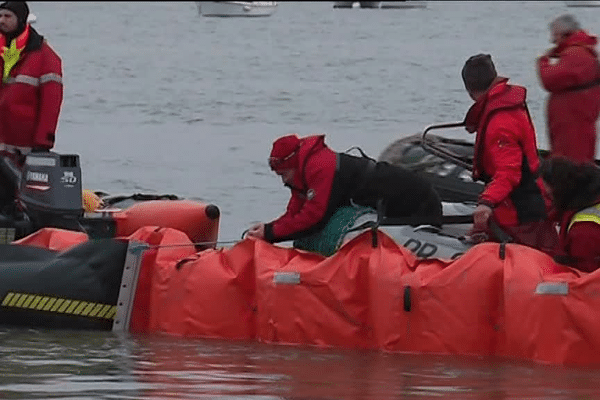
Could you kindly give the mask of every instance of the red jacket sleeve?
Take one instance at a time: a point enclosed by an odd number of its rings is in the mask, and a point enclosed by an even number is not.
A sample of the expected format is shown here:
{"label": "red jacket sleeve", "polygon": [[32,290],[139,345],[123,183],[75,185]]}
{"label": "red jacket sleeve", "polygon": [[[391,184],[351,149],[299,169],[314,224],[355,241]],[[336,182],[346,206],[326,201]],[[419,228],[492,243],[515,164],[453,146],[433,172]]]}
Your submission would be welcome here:
{"label": "red jacket sleeve", "polygon": [[580,46],[571,46],[563,51],[558,59],[554,59],[553,63],[548,56],[543,56],[538,59],[538,73],[543,86],[548,92],[558,92],[574,86],[587,83],[596,77],[598,65],[596,60],[589,51]]}
{"label": "red jacket sleeve", "polygon": [[493,117],[487,127],[485,147],[486,145],[485,155],[488,159],[486,165],[493,166],[491,181],[480,195],[479,199],[484,203],[492,205],[496,205],[506,199],[515,187],[519,185],[521,178],[521,169],[523,157],[523,153],[518,139],[519,125],[516,120],[506,112],[500,112]]}
{"label": "red jacket sleeve", "polygon": [[308,189],[307,191],[308,195],[305,199],[303,194],[292,191],[292,195],[285,214],[269,224],[272,231],[273,237],[271,241],[281,241],[299,237],[301,233],[310,229],[321,222],[327,210],[329,200],[335,171],[335,162],[333,166],[323,166],[320,159],[312,159],[307,162],[305,169],[305,179]]}
{"label": "red jacket sleeve", "polygon": [[60,57],[44,42],[42,46],[41,54],[43,58],[40,78],[40,90],[39,115],[38,122],[34,136],[34,141],[33,146],[50,149],[54,146],[55,134],[63,99],[62,64]]}
{"label": "red jacket sleeve", "polygon": [[590,272],[596,270],[600,265],[600,225],[594,222],[583,221],[574,223],[568,233],[565,248],[566,253],[570,256],[574,257],[578,260],[576,268],[582,271]]}

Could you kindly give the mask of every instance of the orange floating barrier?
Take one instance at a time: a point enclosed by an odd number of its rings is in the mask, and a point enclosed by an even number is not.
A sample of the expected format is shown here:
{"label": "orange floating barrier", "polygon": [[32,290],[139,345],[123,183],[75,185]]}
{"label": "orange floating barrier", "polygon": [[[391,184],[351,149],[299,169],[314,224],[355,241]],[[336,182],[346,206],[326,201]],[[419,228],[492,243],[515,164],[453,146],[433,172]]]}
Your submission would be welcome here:
{"label": "orange floating barrier", "polygon": [[344,246],[338,253],[328,258],[315,254],[292,249],[279,248],[260,241],[256,244],[256,256],[257,340],[269,343],[302,344],[357,348],[374,348],[373,332],[369,323],[368,302],[368,268],[370,253],[370,241],[355,241],[355,246]]}
{"label": "orange floating barrier", "polygon": [[550,257],[533,249],[510,246],[507,250],[507,258],[504,271],[504,295],[506,327],[506,347],[498,354],[513,358],[530,359],[543,363],[575,365],[600,365],[600,320],[597,315],[600,308],[600,270],[590,273],[586,273],[555,264]]}
{"label": "orange floating barrier", "polygon": [[122,211],[114,213],[113,217],[116,222],[116,236],[127,236],[132,234],[141,227],[148,226],[156,226],[172,228],[184,232],[195,243],[206,243],[205,248],[214,247],[218,234],[220,211],[215,205],[189,200],[149,200],[137,203]]}
{"label": "orange floating barrier", "polygon": [[[552,364],[600,366],[600,321],[597,317],[600,301],[600,272],[586,273],[556,264],[548,255],[522,245],[489,243],[476,245],[456,260],[420,259],[383,232],[377,232],[377,245],[373,246],[371,232],[363,233],[344,245],[335,255],[328,257],[291,248],[276,246],[254,238],[244,239],[231,248],[197,250],[187,233],[171,228],[144,226],[122,240],[145,244],[128,330],[138,333],[163,333],[183,337],[205,337],[244,340],[254,339],[265,343],[370,349],[398,352],[506,357]],[[21,240],[13,246],[62,247],[82,239],[56,229]],[[97,252],[103,242],[88,247]],[[121,251],[111,238],[107,244]],[[115,263],[106,261],[107,268],[116,268]],[[61,244],[53,245],[52,234]],[[19,304],[15,301],[6,315]],[[39,296],[28,292],[25,296]]]}
{"label": "orange floating barrier", "polygon": [[404,352],[422,352],[444,354],[492,355],[502,334],[501,329],[502,305],[501,298],[503,278],[503,263],[497,255],[499,245],[490,243],[478,246],[478,251],[470,251],[455,261],[429,260],[416,260],[414,256],[388,240],[378,261],[369,271],[371,307],[378,346],[384,350]]}
{"label": "orange floating barrier", "polygon": [[65,250],[73,246],[88,240],[88,235],[82,232],[79,232],[54,228],[43,228],[27,236],[12,242],[12,244],[34,246],[58,251]]}
{"label": "orange floating barrier", "polygon": [[228,250],[205,250],[180,259],[176,262],[157,260],[153,268],[159,269],[160,281],[154,280],[151,290],[151,297],[158,300],[149,308],[151,312],[152,327],[159,331],[179,336],[237,339],[251,339],[255,337],[255,285],[254,262],[255,242],[248,240],[240,243]]}

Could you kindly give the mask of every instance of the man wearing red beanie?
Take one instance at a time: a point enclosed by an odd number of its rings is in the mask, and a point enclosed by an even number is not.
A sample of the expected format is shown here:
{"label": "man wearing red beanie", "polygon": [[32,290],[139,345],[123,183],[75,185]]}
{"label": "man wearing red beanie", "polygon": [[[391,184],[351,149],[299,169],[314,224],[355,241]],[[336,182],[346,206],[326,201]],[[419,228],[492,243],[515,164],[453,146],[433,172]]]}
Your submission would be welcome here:
{"label": "man wearing red beanie", "polygon": [[320,231],[329,221],[338,208],[349,205],[351,201],[359,205],[376,208],[378,200],[383,199],[385,216],[392,217],[421,216],[437,225],[441,224],[442,208],[440,199],[430,183],[409,170],[383,162],[377,162],[365,156],[359,157],[343,153],[336,153],[325,144],[324,135],[317,135],[300,138],[293,134],[275,140],[269,159],[270,168],[281,177],[285,185],[291,189],[291,196],[285,214],[271,222],[256,224],[249,229],[248,235],[266,240],[270,243],[300,239]]}

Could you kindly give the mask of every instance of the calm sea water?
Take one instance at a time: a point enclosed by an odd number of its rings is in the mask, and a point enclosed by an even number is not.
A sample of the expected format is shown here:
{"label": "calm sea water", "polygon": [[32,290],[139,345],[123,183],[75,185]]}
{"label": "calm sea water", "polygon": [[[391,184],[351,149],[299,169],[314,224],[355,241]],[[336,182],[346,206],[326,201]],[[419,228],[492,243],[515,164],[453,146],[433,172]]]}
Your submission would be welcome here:
{"label": "calm sea water", "polygon": [[[289,196],[277,177],[268,170],[266,161],[272,141],[281,134],[327,133],[327,143],[340,152],[357,145],[375,157],[393,140],[421,131],[430,124],[462,120],[471,103],[462,86],[460,71],[467,57],[480,52],[491,53],[500,74],[528,88],[529,105],[538,131],[538,145],[546,149],[544,106],[546,94],[538,83],[534,59],[549,47],[547,23],[564,12],[574,13],[591,32],[600,32],[600,9],[568,9],[563,2],[441,2],[429,1],[426,9],[400,10],[334,10],[331,2],[282,2],[274,15],[267,18],[200,18],[193,2],[31,2],[30,9],[39,17],[35,26],[61,55],[64,64],[65,96],[55,151],[80,154],[85,187],[116,193],[155,192],[198,198],[218,205],[222,211],[220,240],[237,240],[252,222],[272,219],[281,213]],[[581,370],[494,359],[402,355],[373,352],[349,352],[177,338],[120,336],[111,334],[8,330],[0,330],[0,398],[21,399],[203,399],[401,399],[416,398],[489,399],[595,399],[600,385],[598,370]],[[472,139],[467,133],[453,132],[455,136]]]}

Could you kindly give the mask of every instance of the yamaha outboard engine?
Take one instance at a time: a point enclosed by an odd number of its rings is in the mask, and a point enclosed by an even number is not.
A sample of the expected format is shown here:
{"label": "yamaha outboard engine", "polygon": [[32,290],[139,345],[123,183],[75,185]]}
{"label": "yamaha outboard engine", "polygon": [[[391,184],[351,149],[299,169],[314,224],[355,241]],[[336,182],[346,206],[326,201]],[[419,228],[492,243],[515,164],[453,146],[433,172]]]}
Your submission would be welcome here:
{"label": "yamaha outboard engine", "polygon": [[63,155],[52,152],[38,152],[27,154],[21,173],[17,194],[17,203],[31,221],[34,231],[43,227],[52,227],[75,230],[80,230],[80,224],[79,219],[83,216],[82,197],[81,170],[78,155]]}

